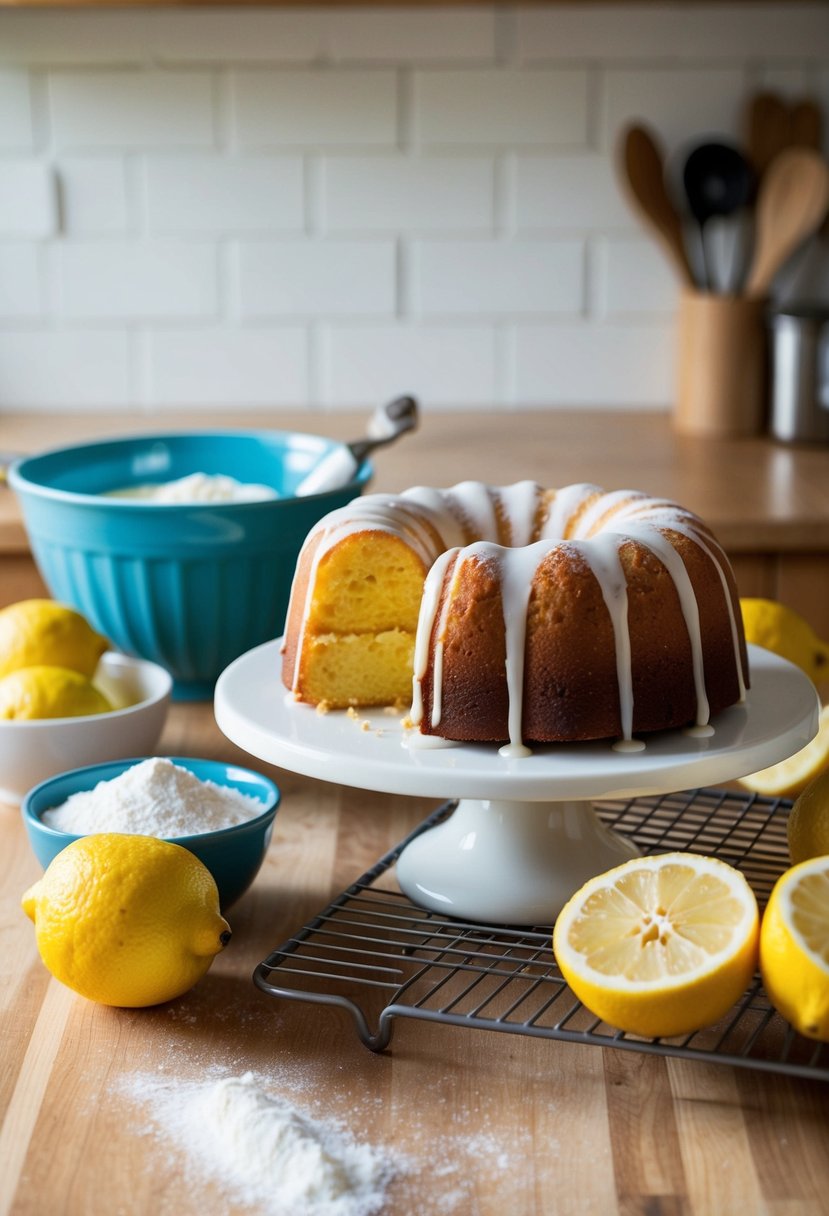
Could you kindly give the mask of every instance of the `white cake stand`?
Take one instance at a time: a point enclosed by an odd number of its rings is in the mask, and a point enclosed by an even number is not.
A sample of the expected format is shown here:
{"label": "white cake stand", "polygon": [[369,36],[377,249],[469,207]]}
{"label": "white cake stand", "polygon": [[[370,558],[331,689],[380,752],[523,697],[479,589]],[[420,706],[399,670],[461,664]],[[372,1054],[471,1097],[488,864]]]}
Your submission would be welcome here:
{"label": "white cake stand", "polygon": [[401,716],[382,711],[317,713],[314,708],[296,703],[281,685],[279,640],[255,648],[232,663],[221,675],[215,689],[215,717],[226,737],[259,759],[307,776],[387,793],[462,799],[449,819],[412,840],[398,859],[397,876],[402,890],[419,905],[463,919],[514,924],[538,924],[552,921],[573,892],[587,879],[636,854],[635,845],[608,830],[598,818],[591,800],[662,794],[730,780],[776,763],[804,747],[816,733],[819,708],[815,687],[797,667],[764,650],[750,646],[751,683],[746,703],[718,715],[710,738],[675,730],[646,737],[645,751],[617,752],[606,742],[543,746],[524,759],[504,759],[495,745],[459,745],[433,750],[410,746],[417,733],[402,727]]}

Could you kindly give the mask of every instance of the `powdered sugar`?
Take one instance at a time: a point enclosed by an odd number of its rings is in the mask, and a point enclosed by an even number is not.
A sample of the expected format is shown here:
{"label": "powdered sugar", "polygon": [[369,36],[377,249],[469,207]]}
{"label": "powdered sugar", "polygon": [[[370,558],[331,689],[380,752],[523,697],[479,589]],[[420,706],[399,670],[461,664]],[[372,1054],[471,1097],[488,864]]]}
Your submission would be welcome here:
{"label": "powdered sugar", "polygon": [[112,780],[99,782],[93,789],[73,794],[62,804],[43,813],[42,819],[47,826],[72,833],[118,832],[172,838],[211,832],[249,821],[263,812],[263,803],[232,788],[201,780],[186,769],[165,758],[155,757],[136,763]]}
{"label": "powdered sugar", "polygon": [[358,1141],[336,1123],[311,1117],[284,1098],[273,1096],[258,1085],[252,1072],[243,1075],[202,1082],[178,1082],[172,1085],[134,1081],[132,1095],[152,1100],[152,1115],[175,1145],[187,1152],[204,1178],[222,1187],[233,1200],[269,1216],[368,1216],[382,1209],[386,1187],[399,1168],[384,1151]]}

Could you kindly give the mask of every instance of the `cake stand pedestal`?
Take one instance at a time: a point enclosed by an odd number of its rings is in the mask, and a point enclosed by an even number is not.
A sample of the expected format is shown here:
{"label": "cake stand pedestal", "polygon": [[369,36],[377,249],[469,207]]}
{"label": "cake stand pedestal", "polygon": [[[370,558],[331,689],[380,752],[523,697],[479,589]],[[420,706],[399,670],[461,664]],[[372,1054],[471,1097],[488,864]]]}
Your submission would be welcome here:
{"label": "cake stand pedestal", "polygon": [[634,846],[602,825],[591,801],[663,794],[726,781],[774,764],[804,747],[817,731],[819,704],[814,686],[798,668],[763,649],[749,647],[752,685],[745,703],[719,714],[709,738],[678,730],[647,736],[643,752],[617,752],[608,741],[537,747],[528,758],[503,758],[495,745],[466,744],[433,749],[415,746],[421,737],[385,711],[318,713],[311,707],[296,703],[280,683],[280,644],[279,640],[260,646],[237,659],[222,673],[216,685],[214,707],[218,726],[229,739],[257,758],[306,776],[388,793],[462,799],[452,817],[411,840],[396,863],[400,889],[416,904],[466,920],[521,924],[549,923],[581,883],[635,854]]}

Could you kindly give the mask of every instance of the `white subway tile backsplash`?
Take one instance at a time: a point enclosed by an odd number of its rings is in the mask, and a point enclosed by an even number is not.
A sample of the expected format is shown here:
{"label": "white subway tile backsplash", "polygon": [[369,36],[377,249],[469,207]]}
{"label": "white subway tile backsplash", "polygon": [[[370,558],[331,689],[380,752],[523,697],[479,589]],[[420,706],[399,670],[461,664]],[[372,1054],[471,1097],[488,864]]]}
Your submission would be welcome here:
{"label": "white subway tile backsplash", "polygon": [[450,60],[461,63],[491,61],[495,58],[495,11],[491,9],[438,8],[429,10],[413,8],[403,9],[370,8],[347,11],[328,11],[325,15],[326,47],[333,59],[341,61],[419,63],[440,62]]}
{"label": "white subway tile backsplash", "polygon": [[300,157],[177,156],[151,157],[147,163],[147,205],[150,231],[162,233],[244,233],[280,230],[301,231],[303,224],[303,163]]}
{"label": "white subway tile backsplash", "polygon": [[456,406],[473,407],[498,401],[494,330],[486,326],[421,326],[400,325],[332,327],[327,335],[323,368],[323,404],[332,407],[369,407],[384,399],[406,393],[415,394],[424,406]]}
{"label": "white subway tile backsplash", "polygon": [[705,11],[695,4],[642,3],[634,4],[565,4],[522,9],[516,11],[516,37],[519,54],[524,61],[551,60],[616,61],[667,58],[687,60],[752,60],[761,57],[825,58],[829,53],[829,25],[822,3],[750,4],[718,4]]}
{"label": "white subway tile backsplash", "polygon": [[247,317],[394,315],[396,295],[396,249],[393,241],[310,241],[302,242],[243,243],[240,249],[240,292],[242,315]]}
{"label": "white subway tile backsplash", "polygon": [[394,145],[397,138],[397,80],[394,72],[383,70],[324,69],[288,70],[237,72],[233,76],[235,134],[241,145],[266,147],[281,146],[363,146]]}
{"label": "white subway tile backsplash", "polygon": [[34,128],[32,106],[32,95],[29,73],[18,70],[0,71],[0,150],[29,151],[34,143]]}
{"label": "white subway tile backsplash", "polygon": [[638,407],[668,408],[673,398],[673,369],[674,337],[672,324],[584,324],[517,327],[515,333],[515,373],[513,389],[514,400],[527,406]]}
{"label": "white subway tile backsplash", "polygon": [[416,72],[414,84],[414,123],[418,140],[427,145],[555,145],[570,147],[585,145],[587,136],[587,75],[585,71],[565,68],[550,70],[531,69],[522,71],[511,69],[493,68],[458,71],[442,70]]}
{"label": "white subway tile backsplash", "polygon": [[423,241],[414,243],[413,254],[416,311],[424,315],[517,315],[539,313],[579,313],[584,303],[584,253],[582,241],[519,241],[507,242],[485,241]]}
{"label": "white subway tile backsplash", "polygon": [[205,72],[143,71],[102,71],[89,72],[55,72],[51,78],[51,119],[55,143],[59,148],[116,149],[208,147],[214,143],[213,95],[211,77]]}
{"label": "white subway tile backsplash", "polygon": [[63,243],[57,251],[61,314],[67,318],[103,320],[206,318],[214,317],[218,310],[216,251],[209,242],[177,242],[77,241]]}
{"label": "white subway tile backsplash", "polygon": [[478,232],[491,230],[494,223],[494,161],[483,157],[415,157],[402,155],[379,157],[331,157],[323,164],[322,205],[325,228],[330,231],[396,231],[429,232],[433,231]]}
{"label": "white subway tile backsplash", "polygon": [[213,63],[217,64],[310,62],[318,57],[323,47],[328,16],[322,9],[268,11],[245,8],[212,10],[201,8],[195,22],[191,11],[180,9],[157,11],[149,15],[149,43],[154,56],[163,63]]}
{"label": "white subway tile backsplash", "polygon": [[677,305],[677,279],[661,248],[645,238],[608,237],[603,241],[598,256],[601,272],[599,279],[603,287],[598,314],[612,317],[627,317],[658,314],[673,316]]}
{"label": "white subway tile backsplash", "polygon": [[588,231],[634,227],[637,223],[621,192],[615,166],[607,156],[590,153],[550,156],[519,155],[515,161],[515,222],[517,229],[560,229]]}
{"label": "white subway tile backsplash", "polygon": [[119,411],[129,404],[129,347],[126,333],[109,330],[15,330],[1,329],[0,334],[0,409],[69,409]]}
{"label": "white subway tile backsplash", "polygon": [[185,408],[286,407],[299,407],[308,399],[307,334],[300,326],[281,329],[246,329],[212,328],[198,331],[175,329],[152,332],[149,342],[149,364],[150,404]]}
{"label": "white subway tile backsplash", "polygon": [[43,307],[41,275],[39,261],[39,246],[31,242],[0,242],[0,320],[21,320],[35,318],[41,315]]}
{"label": "white subway tile backsplash", "polygon": [[824,108],[824,146],[829,153],[829,17],[825,3],[782,1],[570,3],[496,5],[144,7],[119,10],[0,7],[0,406],[33,408],[367,407],[386,396],[414,390],[429,404],[460,408],[579,405],[668,407],[672,396],[677,283],[663,253],[627,202],[616,164],[620,129],[634,119],[652,126],[665,146],[673,186],[687,141],[740,133],[747,99],[758,88],[774,88],[790,101],[812,93]]}
{"label": "white subway tile backsplash", "polygon": [[630,121],[643,121],[658,134],[668,153],[690,140],[718,135],[736,137],[740,132],[740,124],[747,88],[745,69],[738,66],[708,68],[702,66],[609,71],[605,78],[605,109],[602,126],[602,145],[612,156],[621,130]]}
{"label": "white subway tile backsplash", "polygon": [[0,237],[48,237],[56,234],[58,214],[56,182],[50,166],[36,160],[10,158],[0,161]]}
{"label": "white subway tile backsplash", "polygon": [[124,233],[128,226],[127,176],[125,158],[117,156],[68,156],[61,158],[58,175],[60,193],[63,232],[70,236],[102,235],[109,236]]}
{"label": "white subway tile backsplash", "polygon": [[44,65],[138,63],[145,59],[147,51],[147,15],[140,10],[128,11],[39,10],[3,8],[0,12],[0,63]]}

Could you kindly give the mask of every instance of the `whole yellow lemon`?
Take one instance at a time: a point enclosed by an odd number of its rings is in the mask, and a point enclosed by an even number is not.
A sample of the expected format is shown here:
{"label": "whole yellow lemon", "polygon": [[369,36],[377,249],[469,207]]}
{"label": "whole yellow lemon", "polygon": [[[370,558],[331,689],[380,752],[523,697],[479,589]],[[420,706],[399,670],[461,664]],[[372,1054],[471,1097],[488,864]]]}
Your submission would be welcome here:
{"label": "whole yellow lemon", "polygon": [[54,858],[41,879],[22,896],[22,908],[35,924],[38,948],[44,964],[58,980],[87,999],[112,1006],[143,1007],[168,1001],[188,991],[207,972],[213,960],[232,937],[229,925],[220,914],[218,890],[211,874],[201,861],[183,847],[149,836],[103,833],[76,839]]}
{"label": "whole yellow lemon", "polygon": [[31,666],[10,673],[0,678],[0,720],[27,720],[91,715],[109,712],[114,708],[107,697],[84,676],[76,671],[54,666]]}
{"label": "whole yellow lemon", "polygon": [[108,649],[109,642],[94,630],[80,613],[71,608],[48,599],[30,599],[12,604],[0,610],[0,676],[26,667],[43,665],[67,668],[90,678],[94,673],[101,655]]}
{"label": "whole yellow lemon", "polygon": [[829,677],[829,645],[822,641],[803,617],[779,602],[761,598],[744,598],[740,600],[746,640],[771,651],[797,665],[816,683]]}

